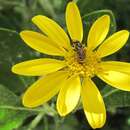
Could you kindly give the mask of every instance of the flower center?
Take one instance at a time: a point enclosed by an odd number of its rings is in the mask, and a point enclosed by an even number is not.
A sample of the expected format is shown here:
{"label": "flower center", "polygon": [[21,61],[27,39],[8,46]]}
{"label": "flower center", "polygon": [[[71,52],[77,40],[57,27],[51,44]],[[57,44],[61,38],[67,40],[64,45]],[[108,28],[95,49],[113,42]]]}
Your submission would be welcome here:
{"label": "flower center", "polygon": [[74,46],[73,50],[69,51],[65,58],[66,62],[67,65],[70,72],[70,75],[79,75],[83,77],[92,77],[98,72],[101,70],[100,65],[101,64],[99,64],[101,60],[100,59],[97,54],[95,50],[95,52],[88,50],[88,48],[84,47],[75,48]]}

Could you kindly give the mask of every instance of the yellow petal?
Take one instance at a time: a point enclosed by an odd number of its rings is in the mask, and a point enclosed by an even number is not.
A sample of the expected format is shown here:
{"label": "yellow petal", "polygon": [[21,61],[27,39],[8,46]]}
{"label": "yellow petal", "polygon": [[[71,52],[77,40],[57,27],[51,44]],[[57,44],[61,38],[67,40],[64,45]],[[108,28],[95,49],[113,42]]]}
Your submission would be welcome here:
{"label": "yellow petal", "polygon": [[94,49],[103,42],[107,35],[109,30],[110,22],[110,17],[107,15],[103,15],[103,16],[97,19],[92,26],[89,32],[87,42],[88,47],[93,50]]}
{"label": "yellow petal", "polygon": [[104,102],[102,97],[99,91],[96,86],[91,80],[92,79],[88,79],[86,78],[83,82],[82,90],[81,94],[82,96],[82,100],[85,114],[87,118],[89,123],[93,129],[98,128],[100,128],[105,124],[106,120],[106,112]]}
{"label": "yellow petal", "polygon": [[27,61],[20,63],[17,64],[12,67],[12,72],[16,73],[17,74],[31,76],[39,76],[48,74],[56,71],[66,66],[65,62],[63,61],[58,60],[54,59],[43,58],[39,59]]}
{"label": "yellow petal", "polygon": [[72,40],[77,40],[81,42],[83,37],[83,27],[81,18],[79,10],[75,2],[71,1],[73,2],[69,2],[66,9],[66,23],[68,31]]}
{"label": "yellow petal", "polygon": [[23,105],[27,107],[36,107],[40,105],[41,105],[49,100],[55,95],[57,94],[62,84],[66,78],[68,73],[62,72],[58,71],[60,72],[57,72],[47,75],[46,76],[41,78],[29,87],[25,93],[23,97]]}
{"label": "yellow petal", "polygon": [[42,53],[48,54],[50,55],[54,55],[63,56],[65,53],[65,51],[58,47],[57,44],[47,37],[37,32],[29,31],[22,31],[20,34],[21,37],[27,45],[28,45],[32,48]]}
{"label": "yellow petal", "polygon": [[80,95],[80,91],[81,85],[79,77],[72,77],[68,79],[67,79],[62,87],[58,96],[57,103],[57,107],[58,113],[62,116],[64,116],[71,112],[76,106],[79,100]]}
{"label": "yellow petal", "polygon": [[120,31],[114,34],[102,43],[100,47],[98,48],[97,52],[99,53],[100,57],[104,57],[110,55],[114,53],[123,47],[124,45],[127,41],[129,37],[129,32],[127,30],[124,30]]}
{"label": "yellow petal", "polygon": [[101,68],[104,70],[116,71],[128,74],[130,74],[130,63],[115,61],[104,61],[106,62],[101,62]]}
{"label": "yellow petal", "polygon": [[127,74],[116,71],[105,71],[102,73],[97,74],[97,76],[105,82],[113,87],[117,88],[121,90],[128,91],[130,91],[130,73],[129,75]]}
{"label": "yellow petal", "polygon": [[39,28],[41,30],[50,38],[57,43],[60,47],[65,47],[63,48],[69,49],[70,45],[70,41],[69,38],[63,29],[54,21],[45,16],[39,15],[36,16],[32,18],[33,23],[37,25]]}

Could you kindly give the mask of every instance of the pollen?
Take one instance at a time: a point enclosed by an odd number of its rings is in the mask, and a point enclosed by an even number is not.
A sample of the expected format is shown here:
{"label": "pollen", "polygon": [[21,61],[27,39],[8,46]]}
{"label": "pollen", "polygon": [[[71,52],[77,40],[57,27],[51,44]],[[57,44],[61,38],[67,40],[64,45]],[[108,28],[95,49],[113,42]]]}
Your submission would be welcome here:
{"label": "pollen", "polygon": [[70,73],[70,75],[79,75],[83,77],[91,77],[95,76],[95,74],[99,72],[100,70],[101,72],[100,62],[101,62],[100,58],[99,58],[97,53],[89,50],[87,48],[83,48],[85,49],[85,58],[83,62],[81,63],[77,52],[73,50],[72,50],[69,52],[68,53],[65,58],[66,62],[67,65]]}

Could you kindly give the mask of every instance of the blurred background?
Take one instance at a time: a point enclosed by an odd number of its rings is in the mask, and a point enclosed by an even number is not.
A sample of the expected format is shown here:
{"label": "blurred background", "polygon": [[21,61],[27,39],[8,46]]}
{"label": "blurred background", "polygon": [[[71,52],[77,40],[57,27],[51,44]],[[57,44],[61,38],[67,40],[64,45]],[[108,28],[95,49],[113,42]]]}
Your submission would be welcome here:
{"label": "blurred background", "polygon": [[[37,30],[37,28],[32,24],[31,19],[34,16],[38,14],[46,15],[47,16],[58,22],[61,26],[65,28],[65,20],[64,18],[65,8],[67,4],[67,0],[0,0],[0,92],[0,106],[4,105],[6,106],[0,109],[0,130],[62,130],[91,130],[91,128],[88,124],[82,109],[80,109],[64,118],[59,117],[55,112],[55,99],[49,103],[50,107],[47,104],[44,108],[45,114],[38,113],[41,112],[41,108],[36,109],[32,110],[27,110],[21,106],[21,95],[25,90],[27,86],[34,82],[37,79],[33,77],[28,77],[18,76],[11,73],[10,69],[13,64],[26,60],[32,59],[42,56],[25,45],[24,44],[16,33],[24,29]],[[112,95],[105,99],[106,107],[107,105],[107,121],[106,125],[99,130],[130,130],[130,93],[117,91],[119,92]],[[130,0],[76,0],[80,10],[82,17],[87,14],[91,12],[99,10],[108,9],[112,11],[115,16],[117,25],[117,30],[124,29],[130,29]],[[130,61],[130,40],[127,45],[118,53],[111,58],[118,60],[123,61]],[[104,86],[104,83],[98,83],[99,85]],[[103,90],[102,93],[104,93],[109,90]]]}

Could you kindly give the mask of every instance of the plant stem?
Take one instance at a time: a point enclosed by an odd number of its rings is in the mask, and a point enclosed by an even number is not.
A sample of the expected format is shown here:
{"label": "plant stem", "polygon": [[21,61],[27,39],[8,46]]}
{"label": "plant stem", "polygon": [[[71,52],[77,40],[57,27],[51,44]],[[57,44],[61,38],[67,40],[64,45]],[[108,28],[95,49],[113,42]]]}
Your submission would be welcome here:
{"label": "plant stem", "polygon": [[20,107],[14,106],[5,106],[7,105],[0,106],[0,109],[8,109],[15,110],[18,111],[16,110],[25,111],[36,112],[40,113],[38,112],[43,112],[48,115],[50,116],[54,116],[58,114],[57,113],[54,108],[53,108],[46,103],[42,106],[44,107],[35,108],[31,109],[33,108]]}
{"label": "plant stem", "polygon": [[54,118],[55,126],[55,130],[58,130],[60,126],[60,122],[58,116],[55,116]]}
{"label": "plant stem", "polygon": [[31,123],[28,129],[26,130],[33,130],[38,124],[41,120],[45,114],[46,113],[42,112],[38,114]]}
{"label": "plant stem", "polygon": [[43,105],[44,110],[48,112],[48,115],[53,116],[57,115],[57,113],[55,109],[46,103]]}
{"label": "plant stem", "polygon": [[104,95],[102,96],[105,98],[118,91],[119,91],[119,89],[115,89],[113,90],[112,90],[108,92]]}
{"label": "plant stem", "polygon": [[46,116],[43,117],[44,126],[44,130],[49,130],[48,125],[48,120]]}
{"label": "plant stem", "polygon": [[0,109],[10,109],[15,110],[26,111],[30,111],[39,112],[43,112],[46,111],[42,108],[36,108],[34,109],[21,107],[9,106],[0,106]]}

